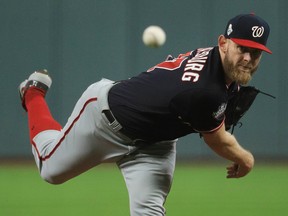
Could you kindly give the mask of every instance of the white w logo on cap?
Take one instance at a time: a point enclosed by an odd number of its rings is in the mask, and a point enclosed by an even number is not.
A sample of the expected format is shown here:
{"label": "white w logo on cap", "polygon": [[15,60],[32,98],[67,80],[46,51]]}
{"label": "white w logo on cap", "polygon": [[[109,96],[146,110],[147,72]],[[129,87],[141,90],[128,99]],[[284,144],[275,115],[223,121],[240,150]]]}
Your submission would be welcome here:
{"label": "white w logo on cap", "polygon": [[263,35],[264,31],[264,27],[262,25],[261,27],[257,26],[253,26],[252,29],[253,33],[252,34],[253,37],[261,37]]}

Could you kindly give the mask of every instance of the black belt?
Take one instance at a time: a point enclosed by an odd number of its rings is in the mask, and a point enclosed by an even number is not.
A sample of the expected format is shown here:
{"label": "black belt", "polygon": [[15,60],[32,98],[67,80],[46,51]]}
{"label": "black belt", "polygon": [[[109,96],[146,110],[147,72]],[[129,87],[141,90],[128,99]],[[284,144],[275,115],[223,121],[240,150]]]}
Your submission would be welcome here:
{"label": "black belt", "polygon": [[[109,123],[109,125],[113,131],[123,136],[124,134],[124,138],[132,140],[130,141],[133,142],[134,142],[135,139],[130,135],[126,131],[124,127],[123,129],[123,127],[117,120],[114,116],[111,110],[103,110],[102,112],[105,116]],[[134,145],[136,144],[132,144],[130,145]]]}
{"label": "black belt", "polygon": [[119,134],[123,135],[127,138],[131,140],[131,144],[129,144],[127,145],[138,146],[149,143],[145,140],[141,139],[137,139],[133,138],[125,132],[125,130],[122,126],[117,120],[114,116],[112,112],[109,110],[103,110],[102,112],[105,116],[107,119],[109,123],[109,125],[112,129],[114,131]]}
{"label": "black belt", "polygon": [[109,123],[109,126],[111,126],[113,130],[113,131],[117,132],[121,132],[122,129],[123,131],[123,127],[121,125],[116,119],[113,114],[110,110],[103,110],[102,112],[106,117]]}
{"label": "black belt", "polygon": [[115,121],[116,121],[115,117],[114,116],[110,110],[104,110],[101,112],[103,112],[110,124],[111,124]]}

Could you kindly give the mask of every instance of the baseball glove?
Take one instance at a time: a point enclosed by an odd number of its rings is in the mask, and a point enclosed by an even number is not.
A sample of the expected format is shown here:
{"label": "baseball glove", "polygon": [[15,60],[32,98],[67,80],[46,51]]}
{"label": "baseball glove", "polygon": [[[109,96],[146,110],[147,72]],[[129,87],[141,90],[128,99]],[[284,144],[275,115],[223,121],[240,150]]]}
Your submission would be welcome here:
{"label": "baseball glove", "polygon": [[230,99],[229,98],[228,103],[225,112],[225,128],[226,130],[230,130],[232,126],[231,134],[232,132],[233,134],[234,128],[235,126],[240,123],[240,128],[242,124],[239,121],[248,110],[250,108],[259,92],[268,96],[275,98],[275,97],[269,94],[263,92],[256,88],[252,86],[241,86],[239,91]]}

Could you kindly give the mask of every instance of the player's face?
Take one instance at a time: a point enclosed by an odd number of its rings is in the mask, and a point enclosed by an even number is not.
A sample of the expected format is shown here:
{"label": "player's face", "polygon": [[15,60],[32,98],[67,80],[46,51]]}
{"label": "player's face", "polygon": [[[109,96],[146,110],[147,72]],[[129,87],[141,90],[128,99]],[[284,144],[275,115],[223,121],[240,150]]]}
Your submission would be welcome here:
{"label": "player's face", "polygon": [[262,51],[258,49],[250,48],[242,46],[239,45],[230,40],[228,40],[228,48],[223,61],[223,65],[226,76],[229,81],[232,82],[234,81],[242,85],[246,84],[251,80],[253,75],[256,71],[258,67],[261,57]]}

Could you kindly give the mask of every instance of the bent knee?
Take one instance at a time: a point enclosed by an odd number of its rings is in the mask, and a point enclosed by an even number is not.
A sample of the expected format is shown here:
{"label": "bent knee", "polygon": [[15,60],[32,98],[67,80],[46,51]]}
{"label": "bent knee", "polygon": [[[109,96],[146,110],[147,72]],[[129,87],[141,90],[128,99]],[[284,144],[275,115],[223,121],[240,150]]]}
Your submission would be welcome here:
{"label": "bent knee", "polygon": [[51,184],[56,185],[62,184],[69,180],[70,178],[69,179],[66,175],[62,174],[54,174],[46,172],[42,172],[44,173],[41,173],[41,178],[47,182]]}

